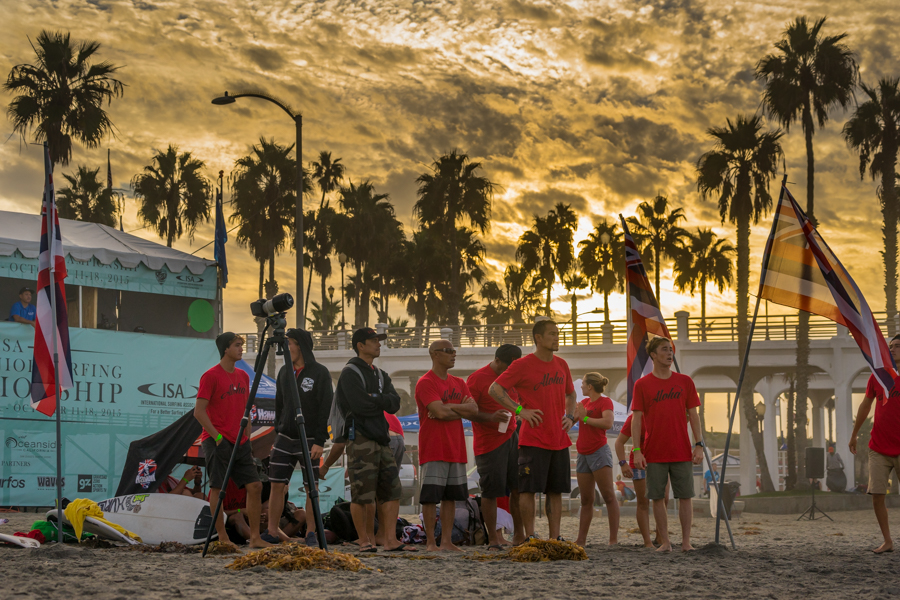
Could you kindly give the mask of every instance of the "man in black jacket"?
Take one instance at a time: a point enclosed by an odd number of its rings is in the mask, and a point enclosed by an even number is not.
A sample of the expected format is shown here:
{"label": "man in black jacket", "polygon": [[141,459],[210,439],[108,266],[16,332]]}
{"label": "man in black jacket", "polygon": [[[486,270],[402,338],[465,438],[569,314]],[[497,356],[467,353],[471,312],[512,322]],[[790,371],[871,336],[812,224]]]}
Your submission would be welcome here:
{"label": "man in black jacket", "polygon": [[400,398],[395,390],[387,373],[374,366],[374,359],[380,356],[381,341],[387,337],[370,328],[362,328],[353,333],[352,344],[357,357],[351,359],[339,377],[335,398],[345,418],[345,432],[335,432],[335,436],[345,438],[351,493],[351,513],[359,538],[360,552],[376,552],[374,524],[377,500],[380,522],[385,529],[384,548],[389,551],[416,550],[399,542],[396,538],[395,525],[397,521],[401,491],[398,468],[391,451],[389,429],[383,412],[394,414],[400,409]]}
{"label": "man in black jacket", "polygon": [[[289,329],[286,334],[291,356],[292,366],[284,365],[277,375],[275,405],[276,421],[275,425],[276,437],[270,456],[268,476],[272,486],[269,505],[268,534],[262,538],[273,543],[288,540],[288,536],[278,527],[284,503],[285,489],[298,462],[302,465],[303,459],[299,427],[297,420],[298,409],[290,387],[290,377],[296,378],[300,404],[305,423],[304,427],[313,468],[313,475],[318,481],[318,466],[328,436],[327,425],[333,397],[333,387],[330,373],[326,367],[316,362],[312,349],[313,341],[309,332],[301,329]],[[316,527],[313,510],[307,492],[306,521],[307,529],[306,542],[307,546],[317,546]],[[308,493],[309,483],[303,470],[304,484]]]}

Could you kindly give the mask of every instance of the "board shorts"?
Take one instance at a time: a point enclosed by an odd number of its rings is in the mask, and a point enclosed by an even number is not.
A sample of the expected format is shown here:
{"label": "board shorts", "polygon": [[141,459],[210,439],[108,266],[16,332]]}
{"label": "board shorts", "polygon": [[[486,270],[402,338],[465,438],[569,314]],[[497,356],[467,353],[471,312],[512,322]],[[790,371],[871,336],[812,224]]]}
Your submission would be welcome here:
{"label": "board shorts", "polygon": [[356,432],[355,439],[347,442],[346,449],[352,504],[367,504],[400,500],[402,491],[397,464],[389,446],[380,444]]}
{"label": "board shorts", "polygon": [[675,499],[689,499],[694,497],[693,463],[689,461],[682,462],[656,463],[647,463],[647,498],[651,500],[660,500],[665,499],[667,482],[671,479],[672,492]]}
{"label": "board shorts", "polygon": [[[227,468],[234,445],[224,437],[218,445],[213,438],[208,438],[202,441],[201,446],[205,457],[207,473],[210,488],[222,489]],[[259,482],[260,480],[256,466],[253,461],[250,440],[239,446],[237,452],[230,477],[239,488],[244,487],[248,484]]]}
{"label": "board shorts", "polygon": [[571,493],[571,470],[569,449],[551,450],[530,446],[519,446],[518,470],[519,488],[520,493]]}
{"label": "board shorts", "polygon": [[437,504],[443,501],[466,501],[468,497],[468,489],[466,471],[466,463],[453,463],[441,461],[430,461],[420,466],[420,471],[422,475],[422,482],[419,500],[421,504]]}
{"label": "board shorts", "polygon": [[401,466],[405,452],[405,441],[402,435],[398,435],[390,434],[390,442],[389,446],[394,457],[398,470]]}
{"label": "board shorts", "polygon": [[519,486],[518,473],[518,435],[513,433],[513,436],[492,451],[474,457],[480,480],[481,495],[485,498],[498,498],[506,496],[512,491],[517,491]]}
{"label": "board shorts", "polygon": [[647,473],[645,469],[636,469],[632,468],[632,481],[642,480],[646,480]]}
{"label": "board shorts", "polygon": [[608,445],[604,445],[595,452],[589,455],[578,454],[576,462],[576,473],[592,473],[606,467],[612,468],[613,464],[613,459],[611,450]]}
{"label": "board shorts", "polygon": [[[294,439],[279,433],[271,450],[268,471],[268,478],[270,482],[288,484],[297,464],[301,466],[301,472],[303,476],[303,485],[309,489],[309,484],[306,474],[302,449],[302,440]],[[317,482],[319,479],[319,466],[318,461],[313,461],[313,476]],[[313,441],[307,440],[309,450],[314,445]]]}
{"label": "board shorts", "polygon": [[867,494],[886,494],[889,488],[888,483],[892,470],[894,471],[895,477],[900,476],[900,456],[896,457],[891,457],[877,452],[869,448],[868,453],[868,459],[869,477]]}

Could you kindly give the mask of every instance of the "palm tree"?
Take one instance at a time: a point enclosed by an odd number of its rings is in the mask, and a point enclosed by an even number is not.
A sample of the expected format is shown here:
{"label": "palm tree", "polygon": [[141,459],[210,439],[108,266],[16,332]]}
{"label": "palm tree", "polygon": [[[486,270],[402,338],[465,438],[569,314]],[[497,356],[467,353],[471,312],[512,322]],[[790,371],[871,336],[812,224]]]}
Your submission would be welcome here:
{"label": "palm tree", "polygon": [[419,330],[426,325],[426,306],[429,287],[441,277],[441,273],[446,263],[438,252],[440,232],[436,232],[433,228],[423,228],[413,233],[411,239],[404,241],[401,255],[403,260],[399,263],[403,270],[400,274],[402,291],[407,300],[407,314],[415,319],[415,327]]}
{"label": "palm tree", "polygon": [[331,256],[334,251],[334,224],[337,214],[327,201],[316,211],[308,211],[304,217],[304,234],[305,254],[308,258],[310,274],[307,287],[305,304],[308,308],[314,271],[320,276],[321,293],[322,301],[320,307],[326,305],[327,278],[332,275],[332,267]]}
{"label": "palm tree", "polygon": [[340,302],[336,302],[326,298],[325,303],[320,306],[317,302],[312,302],[312,317],[310,320],[310,328],[316,330],[329,330],[333,329],[340,315]]}
{"label": "palm tree", "polygon": [[682,292],[688,291],[692,294],[699,289],[701,297],[701,340],[706,342],[706,285],[712,283],[721,293],[733,283],[733,257],[736,249],[725,239],[719,237],[710,229],[698,228],[696,235],[686,231],[686,240],[674,262],[675,272],[675,287]]}
{"label": "palm tree", "polygon": [[535,276],[528,270],[520,266],[509,265],[504,272],[504,283],[506,287],[506,294],[510,316],[513,323],[526,323],[527,319],[540,305],[540,293],[542,289],[541,284],[535,281]]}
{"label": "palm tree", "polygon": [[[839,106],[845,109],[851,104],[858,68],[852,52],[843,42],[847,35],[821,36],[821,30],[827,18],[822,18],[811,25],[806,17],[799,17],[788,25],[781,38],[774,46],[779,52],[763,57],[756,66],[756,77],[765,81],[762,104],[770,115],[789,132],[792,124],[799,120],[805,136],[807,160],[807,200],[806,213],[813,226],[817,224],[814,207],[814,178],[815,170],[813,140],[816,124],[821,128],[827,123],[830,110]],[[803,457],[806,443],[805,429],[809,375],[809,313],[800,310],[797,337],[797,370],[796,403],[797,413],[794,424],[798,435],[798,456]],[[803,465],[801,460],[800,469],[802,479]]]}
{"label": "palm tree", "polygon": [[105,182],[98,179],[100,168],[93,170],[80,165],[74,175],[62,174],[69,183],[69,187],[61,188],[57,193],[59,215],[64,218],[97,223],[112,227],[116,225],[116,215],[118,211],[116,193],[107,187]]}
{"label": "palm tree", "polygon": [[340,205],[344,213],[336,220],[335,229],[341,233],[336,240],[336,250],[344,253],[355,268],[353,280],[356,297],[355,327],[368,326],[370,297],[375,282],[372,268],[385,258],[384,241],[392,238],[402,231],[400,223],[396,220],[394,208],[389,199],[389,194],[377,194],[373,185],[367,180],[357,186],[351,182],[348,186],[340,188]]}
{"label": "palm tree", "polygon": [[610,323],[609,310],[609,295],[615,291],[624,292],[625,271],[624,248],[623,236],[616,223],[610,224],[604,221],[598,224],[595,229],[589,234],[587,239],[579,242],[581,250],[578,256],[585,275],[590,278],[591,291],[603,293],[604,301],[605,322]]}
{"label": "palm tree", "polygon": [[[753,224],[772,207],[772,198],[768,190],[770,179],[776,175],[779,161],[783,155],[780,140],[783,134],[780,130],[762,132],[762,118],[758,115],[751,116],[739,115],[735,121],[727,120],[727,127],[712,127],[707,132],[714,141],[714,149],[701,156],[697,165],[698,188],[703,199],[718,195],[718,207],[723,224],[726,218],[737,226],[737,283],[738,347],[743,351],[747,346],[748,327],[750,230],[752,220]],[[753,391],[748,385],[743,391],[741,401],[750,429],[760,467],[763,491],[774,491],[764,451],[759,418],[752,403]]]}
{"label": "palm tree", "polygon": [[519,239],[516,256],[526,271],[534,272],[546,293],[545,311],[547,316],[552,316],[550,307],[552,286],[558,273],[561,278],[570,270],[574,260],[573,236],[577,223],[577,216],[570,206],[559,202],[544,218],[534,215],[532,229],[524,233]]}
{"label": "palm tree", "polygon": [[[235,163],[235,170],[231,176],[233,212],[229,220],[240,224],[235,236],[240,246],[249,247],[254,257],[260,264],[259,297],[270,297],[275,287],[274,266],[275,255],[286,247],[289,239],[287,231],[294,225],[296,164],[292,156],[293,145],[283,146],[261,136],[259,145],[254,145],[249,155],[239,158]],[[263,287],[265,267],[269,262],[269,290]]]}
{"label": "palm tree", "polygon": [[312,171],[312,175],[322,193],[322,198],[320,202],[320,210],[325,204],[325,199],[327,194],[338,190],[343,179],[345,171],[345,166],[340,162],[341,158],[331,159],[331,152],[321,151],[319,157],[319,161],[315,161],[311,163]]}
{"label": "palm tree", "polygon": [[893,336],[896,332],[897,296],[897,224],[900,213],[898,206],[896,173],[898,149],[900,140],[900,79],[884,77],[880,79],[877,86],[870,87],[863,83],[859,85],[869,99],[858,105],[854,114],[843,128],[843,137],[852,149],[858,152],[860,159],[860,178],[864,178],[867,166],[874,181],[878,176],[881,180],[879,192],[883,217],[883,227],[886,307],[887,311],[889,335]]}
{"label": "palm tree", "polygon": [[108,62],[92,62],[101,45],[95,41],[72,42],[70,33],[41,30],[33,47],[37,59],[36,64],[21,64],[13,67],[4,86],[7,91],[17,94],[8,106],[8,115],[14,126],[14,130],[24,137],[29,130],[33,130],[35,142],[47,142],[51,160],[55,164],[68,164],[72,154],[72,143],[75,139],[89,148],[98,147],[102,140],[115,129],[103,106],[104,102],[109,105],[112,99],[122,96],[125,85],[112,76],[121,68]]}
{"label": "palm tree", "polygon": [[482,317],[486,324],[505,324],[508,320],[508,311],[503,305],[506,299],[504,291],[500,284],[495,281],[491,280],[486,282],[481,286],[480,293],[481,299],[485,304],[482,310]]}
{"label": "palm tree", "polygon": [[577,307],[577,291],[590,287],[590,281],[580,269],[580,265],[576,259],[569,271],[562,279],[562,283],[567,292],[571,292],[571,308],[572,344],[577,346],[577,320],[578,316]]}
{"label": "palm tree", "polygon": [[644,202],[638,205],[637,210],[640,218],[630,217],[628,221],[630,228],[637,236],[635,243],[639,243],[655,274],[655,290],[658,299],[660,294],[660,286],[661,264],[663,259],[674,259],[685,233],[678,223],[686,218],[683,209],[679,207],[669,211],[668,198],[659,194],[654,199],[652,203]]}
{"label": "palm tree", "polygon": [[210,184],[201,172],[205,165],[203,161],[194,158],[190,152],[178,153],[177,146],[170,144],[165,153],[158,151],[152,159],[152,164],[144,167],[144,173],[135,176],[131,182],[135,199],[142,203],[137,214],[145,224],[155,227],[159,236],[167,241],[168,248],[187,231],[188,238],[192,239],[198,223],[209,220],[211,207]]}
{"label": "palm tree", "polygon": [[439,225],[450,262],[449,282],[447,301],[449,325],[458,327],[461,300],[465,290],[461,285],[461,258],[457,246],[457,228],[459,224],[466,223],[483,234],[488,230],[490,225],[491,203],[495,186],[490,180],[475,173],[482,168],[481,163],[471,161],[467,155],[454,150],[449,154],[440,157],[433,162],[430,173],[424,173],[417,178],[418,189],[414,212],[422,225]]}

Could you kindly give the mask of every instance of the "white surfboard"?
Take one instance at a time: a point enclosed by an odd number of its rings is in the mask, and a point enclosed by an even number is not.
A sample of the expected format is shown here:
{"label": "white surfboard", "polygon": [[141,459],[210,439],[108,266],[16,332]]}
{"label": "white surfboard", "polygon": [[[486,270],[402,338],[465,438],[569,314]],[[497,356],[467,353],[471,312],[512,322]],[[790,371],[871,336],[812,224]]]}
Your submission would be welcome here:
{"label": "white surfboard", "polygon": [[5,534],[0,534],[0,542],[7,542],[26,548],[37,548],[41,545],[39,541],[32,538]]}
{"label": "white surfboard", "polygon": [[98,503],[106,519],[140,536],[144,543],[155,545],[165,542],[176,542],[187,545],[204,543],[211,520],[211,513],[208,502],[192,497],[181,495],[156,493],[154,494],[137,494],[112,498]]}
{"label": "white surfboard", "polygon": [[717,489],[715,485],[710,485],[709,492],[709,503],[711,515],[712,518],[717,518],[718,504]]}
{"label": "white surfboard", "polygon": [[[127,536],[106,524],[91,517],[86,517],[83,526],[83,531],[94,534],[103,538],[131,545],[137,545],[141,543]],[[47,512],[45,517],[48,522],[56,523],[57,515],[57,510],[53,509]],[[63,523],[71,526],[71,522],[66,517],[63,512]]]}

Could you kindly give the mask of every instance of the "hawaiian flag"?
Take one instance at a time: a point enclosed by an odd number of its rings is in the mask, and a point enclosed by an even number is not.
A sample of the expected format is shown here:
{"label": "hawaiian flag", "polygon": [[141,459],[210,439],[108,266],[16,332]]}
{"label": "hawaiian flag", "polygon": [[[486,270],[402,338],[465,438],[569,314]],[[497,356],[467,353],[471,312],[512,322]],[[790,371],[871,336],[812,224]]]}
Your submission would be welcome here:
{"label": "hawaiian flag", "polygon": [[625,219],[620,215],[624,234],[626,263],[626,278],[628,294],[630,302],[630,313],[631,329],[628,337],[627,350],[627,411],[631,411],[634,385],[637,380],[651,372],[653,366],[647,351],[648,336],[661,336],[671,339],[641,259],[638,248],[629,232]]}
{"label": "hawaiian flag", "polygon": [[[73,378],[64,281],[67,275],[64,253],[61,240],[49,150],[44,146],[45,184],[42,211],[42,224],[37,291],[35,335],[31,394],[32,408],[48,416],[52,416],[57,407],[57,389],[64,390],[73,387]],[[54,352],[58,355],[59,382],[55,377]]]}
{"label": "hawaiian flag", "polygon": [[882,333],[863,295],[852,278],[810,222],[787,188],[783,185],[771,232],[766,245],[760,282],[759,297],[780,304],[822,316],[848,328],[875,376],[888,396],[898,375],[896,367]]}

